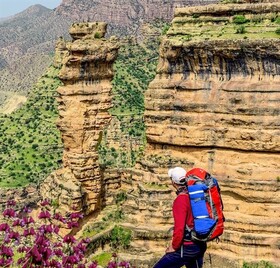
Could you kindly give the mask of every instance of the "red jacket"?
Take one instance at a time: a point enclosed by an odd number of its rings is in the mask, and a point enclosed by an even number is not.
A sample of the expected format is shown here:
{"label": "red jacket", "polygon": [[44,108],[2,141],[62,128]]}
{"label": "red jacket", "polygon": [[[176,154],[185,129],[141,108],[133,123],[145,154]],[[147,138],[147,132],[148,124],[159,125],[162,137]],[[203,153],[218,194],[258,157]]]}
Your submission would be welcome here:
{"label": "red jacket", "polygon": [[183,242],[185,228],[186,224],[191,228],[193,228],[193,217],[191,209],[190,202],[188,194],[184,193],[180,193],[176,198],[173,203],[173,210],[174,226],[172,242],[172,246],[175,250],[179,249]]}

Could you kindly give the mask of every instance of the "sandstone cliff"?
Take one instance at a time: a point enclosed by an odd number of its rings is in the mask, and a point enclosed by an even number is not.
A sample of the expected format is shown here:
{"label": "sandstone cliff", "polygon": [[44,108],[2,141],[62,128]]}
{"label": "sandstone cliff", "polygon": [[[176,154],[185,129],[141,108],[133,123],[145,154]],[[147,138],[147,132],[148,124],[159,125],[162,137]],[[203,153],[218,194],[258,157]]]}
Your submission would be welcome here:
{"label": "sandstone cliff", "polygon": [[[280,10],[280,3],[270,3],[215,5],[177,9],[170,30],[162,40],[157,74],[145,95],[145,114],[146,132],[148,144],[144,156],[134,169],[126,171],[122,178],[122,187],[127,190],[127,199],[123,209],[130,214],[129,221],[135,232],[134,250],[145,251],[146,256],[157,251],[163,252],[167,236],[166,229],[172,225],[171,216],[171,204],[173,196],[168,185],[167,169],[176,166],[183,166],[187,169],[198,166],[206,169],[218,178],[221,186],[225,207],[226,224],[221,243],[210,243],[208,252],[225,259],[234,261],[233,264],[222,264],[226,267],[239,266],[244,261],[254,261],[267,260],[277,265],[280,261],[279,249],[280,241],[280,196],[279,192],[280,148],[280,133],[279,129],[280,115],[279,103],[280,97],[280,41],[275,32],[278,27],[273,18]],[[235,24],[236,16],[244,16],[244,32],[238,32],[239,24]]]}
{"label": "sandstone cliff", "polygon": [[[118,47],[117,41],[112,38],[109,40],[104,39],[106,28],[106,23],[83,23],[73,24],[69,31],[74,41],[65,43],[61,40],[58,44],[59,55],[63,55],[62,56],[62,67],[59,77],[63,81],[64,85],[58,89],[59,114],[58,127],[60,129],[64,146],[63,165],[62,169],[55,172],[48,177],[41,186],[41,193],[42,197],[55,200],[60,204],[61,210],[68,211],[74,208],[76,210],[82,210],[86,213],[92,212],[100,208],[101,184],[101,176],[98,161],[97,147],[101,140],[103,128],[110,120],[110,116],[108,110],[111,106],[111,80],[113,76],[113,72],[112,65],[117,55]],[[59,56],[57,56],[57,61],[59,61]]]}

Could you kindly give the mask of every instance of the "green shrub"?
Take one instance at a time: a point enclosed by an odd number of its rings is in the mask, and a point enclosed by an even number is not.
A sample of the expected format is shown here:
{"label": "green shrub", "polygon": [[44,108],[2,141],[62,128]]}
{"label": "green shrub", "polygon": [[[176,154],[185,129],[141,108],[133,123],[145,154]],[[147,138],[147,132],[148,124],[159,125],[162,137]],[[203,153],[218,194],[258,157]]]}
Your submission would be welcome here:
{"label": "green shrub", "polygon": [[245,28],[246,27],[242,25],[240,26],[236,29],[236,33],[239,34],[244,34],[246,32]]}
{"label": "green shrub", "polygon": [[200,14],[196,13],[197,14],[193,14],[192,17],[195,18],[199,18],[200,16]]}
{"label": "green shrub", "polygon": [[280,24],[280,17],[277,17],[275,20],[276,25],[277,24]]}
{"label": "green shrub", "polygon": [[275,32],[276,34],[280,35],[280,28],[277,28]]}
{"label": "green shrub", "polygon": [[262,261],[258,263],[250,263],[244,262],[242,268],[276,268],[275,266],[270,263],[266,261]]}
{"label": "green shrub", "polygon": [[97,32],[94,34],[94,38],[98,39],[102,37],[102,36],[100,32]]}
{"label": "green shrub", "polygon": [[36,150],[37,149],[39,145],[35,143],[33,143],[31,147],[32,147],[32,149]]}
{"label": "green shrub", "polygon": [[123,228],[124,227],[119,226],[115,226],[112,230],[111,232],[110,239],[110,246],[115,249],[123,248],[124,249],[128,248],[130,244],[132,238],[132,234],[131,230]]}
{"label": "green shrub", "polygon": [[170,28],[170,24],[165,24],[163,27],[161,34],[161,35],[165,35],[169,29]]}
{"label": "green shrub", "polygon": [[237,15],[233,17],[233,23],[238,24],[243,24],[249,21],[250,20],[246,19],[246,17],[242,15]]}
{"label": "green shrub", "polygon": [[96,256],[94,256],[92,260],[95,261],[97,261],[98,264],[102,266],[104,266],[109,263],[112,257],[112,254],[107,252],[104,252]]}
{"label": "green shrub", "polygon": [[120,204],[121,203],[127,199],[127,195],[126,192],[122,191],[120,192],[116,195],[116,196],[115,200],[116,204]]}

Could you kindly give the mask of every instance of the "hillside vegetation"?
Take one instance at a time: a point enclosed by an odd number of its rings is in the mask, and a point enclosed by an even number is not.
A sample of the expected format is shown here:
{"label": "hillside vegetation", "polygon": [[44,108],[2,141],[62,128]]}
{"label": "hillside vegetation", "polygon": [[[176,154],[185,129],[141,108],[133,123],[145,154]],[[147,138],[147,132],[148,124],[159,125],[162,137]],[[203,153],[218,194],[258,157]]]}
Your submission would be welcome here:
{"label": "hillside vegetation", "polygon": [[240,39],[247,40],[276,38],[280,38],[280,17],[278,13],[273,11],[272,9],[262,13],[260,13],[263,4],[258,4],[252,12],[245,14],[242,9],[233,11],[225,5],[220,5],[221,11],[221,16],[215,16],[209,11],[206,12],[203,8],[198,9],[191,14],[185,13],[186,10],[183,9],[176,11],[182,15],[174,18],[172,27],[170,29],[167,34],[182,42],[197,42],[211,40],[233,40]]}
{"label": "hillside vegetation", "polygon": [[[0,187],[17,187],[25,185],[31,182],[36,183],[43,179],[54,170],[58,168],[61,162],[63,147],[59,131],[56,126],[55,122],[58,115],[57,108],[57,104],[55,98],[57,94],[56,90],[61,83],[57,76],[60,70],[51,65],[46,72],[38,81],[28,96],[28,100],[21,108],[9,115],[0,115]],[[127,41],[120,49],[118,58],[114,66],[115,72],[115,76],[113,81],[114,107],[111,111],[113,118],[119,122],[120,128],[116,130],[117,134],[117,140],[129,144],[133,143],[133,148],[119,148],[116,144],[111,142],[109,130],[105,131],[105,135],[100,148],[100,161],[103,166],[126,166],[134,164],[139,153],[143,148],[145,141],[143,117],[144,107],[144,102],[143,93],[154,76],[158,56],[157,54],[159,41],[158,38],[150,38],[140,44],[133,41]],[[158,28],[159,24],[154,25]]]}
{"label": "hillside vegetation", "polygon": [[60,133],[56,127],[55,122],[57,115],[57,108],[55,98],[57,87],[61,84],[57,76],[59,70],[51,66],[42,78],[41,77],[28,96],[28,101],[18,110],[10,115],[1,115],[0,120],[0,187],[12,187],[21,186],[32,182],[36,182],[42,179],[54,169],[58,167],[61,158],[62,148],[62,144],[60,138]]}
{"label": "hillside vegetation", "polygon": [[104,167],[117,167],[119,168],[133,166],[143,151],[145,146],[145,127],[143,118],[144,108],[144,93],[148,86],[155,76],[158,57],[159,38],[158,37],[167,24],[158,21],[148,26],[152,32],[151,36],[146,36],[145,41],[140,44],[130,40],[121,46],[117,60],[114,65],[115,75],[112,82],[113,86],[113,95],[115,96],[113,100],[113,107],[111,110],[112,120],[111,124],[104,132],[103,139],[99,148],[100,164]]}

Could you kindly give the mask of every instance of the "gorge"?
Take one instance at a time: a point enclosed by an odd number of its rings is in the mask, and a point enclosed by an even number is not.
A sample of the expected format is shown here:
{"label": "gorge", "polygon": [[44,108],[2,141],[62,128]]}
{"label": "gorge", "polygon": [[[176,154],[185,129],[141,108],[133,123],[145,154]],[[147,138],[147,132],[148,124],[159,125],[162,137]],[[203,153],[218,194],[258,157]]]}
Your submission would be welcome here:
{"label": "gorge", "polygon": [[198,166],[208,170],[219,180],[225,207],[224,213],[226,218],[225,231],[219,243],[210,242],[208,252],[214,260],[206,258],[204,267],[241,267],[244,261],[251,262],[268,261],[278,267],[280,260],[280,197],[279,193],[280,147],[280,87],[280,39],[277,33],[280,5],[277,1],[256,1],[249,3],[244,2],[237,4],[224,4],[195,7],[177,8],[171,26],[161,40],[157,73],[145,94],[145,109],[144,118],[147,141],[143,154],[132,168],[104,168],[99,165],[97,148],[111,117],[107,110],[111,107],[111,80],[114,74],[112,68],[119,46],[116,38],[104,39],[106,23],[76,23],[71,27],[72,42],[59,41],[57,48],[62,67],[59,77],[64,84],[58,88],[59,116],[58,125],[64,143],[63,168],[54,172],[41,184],[40,191],[42,197],[56,200],[65,213],[74,207],[88,215],[82,231],[104,224],[106,231],[90,236],[93,244],[116,223],[112,217],[112,225],[106,225],[102,217],[120,208],[125,218],[116,224],[133,232],[133,238],[129,248],[120,254],[124,259],[129,259],[138,267],[152,267],[152,263],[163,253],[170,236],[168,229],[172,226],[171,205],[175,194],[170,186],[167,171],[169,167],[182,166],[187,169]]}

